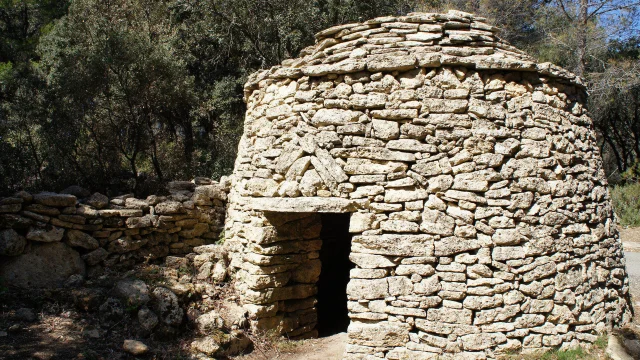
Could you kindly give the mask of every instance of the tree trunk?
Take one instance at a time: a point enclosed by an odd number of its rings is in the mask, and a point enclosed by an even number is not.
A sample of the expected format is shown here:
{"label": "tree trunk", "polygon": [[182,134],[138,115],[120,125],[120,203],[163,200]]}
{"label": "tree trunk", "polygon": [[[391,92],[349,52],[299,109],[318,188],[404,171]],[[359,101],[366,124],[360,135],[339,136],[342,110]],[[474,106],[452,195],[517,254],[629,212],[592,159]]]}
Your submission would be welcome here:
{"label": "tree trunk", "polygon": [[577,26],[577,47],[576,54],[577,60],[576,71],[576,75],[583,76],[585,72],[586,68],[587,37],[588,13],[588,0],[580,0],[578,17]]}

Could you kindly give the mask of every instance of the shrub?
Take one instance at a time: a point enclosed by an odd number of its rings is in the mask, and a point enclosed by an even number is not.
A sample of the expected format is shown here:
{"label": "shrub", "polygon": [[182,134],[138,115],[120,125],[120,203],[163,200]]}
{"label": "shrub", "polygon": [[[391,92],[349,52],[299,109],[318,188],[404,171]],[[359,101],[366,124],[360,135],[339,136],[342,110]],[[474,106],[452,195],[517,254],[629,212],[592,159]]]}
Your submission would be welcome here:
{"label": "shrub", "polygon": [[614,209],[622,226],[640,226],[640,183],[633,183],[631,184],[615,186],[611,188],[611,195]]}

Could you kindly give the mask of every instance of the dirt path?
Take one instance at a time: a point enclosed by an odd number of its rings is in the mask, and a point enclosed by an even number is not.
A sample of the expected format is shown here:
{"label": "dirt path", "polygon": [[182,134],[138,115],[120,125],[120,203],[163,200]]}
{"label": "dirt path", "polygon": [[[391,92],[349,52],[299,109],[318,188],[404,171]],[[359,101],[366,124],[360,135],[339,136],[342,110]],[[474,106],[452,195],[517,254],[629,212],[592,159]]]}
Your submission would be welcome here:
{"label": "dirt path", "polygon": [[640,252],[640,227],[636,227],[634,228],[622,228],[619,230],[621,239],[623,243],[623,247],[626,252]]}
{"label": "dirt path", "polygon": [[256,351],[248,355],[234,358],[234,360],[313,360],[337,360],[341,359],[345,349],[347,340],[347,335],[345,332],[330,336],[316,339],[305,340],[299,345],[287,352],[271,352],[263,353]]}
{"label": "dirt path", "polygon": [[627,271],[629,276],[630,288],[633,304],[636,311],[635,318],[636,327],[640,330],[640,227],[634,228],[620,228],[620,235],[625,253]]}

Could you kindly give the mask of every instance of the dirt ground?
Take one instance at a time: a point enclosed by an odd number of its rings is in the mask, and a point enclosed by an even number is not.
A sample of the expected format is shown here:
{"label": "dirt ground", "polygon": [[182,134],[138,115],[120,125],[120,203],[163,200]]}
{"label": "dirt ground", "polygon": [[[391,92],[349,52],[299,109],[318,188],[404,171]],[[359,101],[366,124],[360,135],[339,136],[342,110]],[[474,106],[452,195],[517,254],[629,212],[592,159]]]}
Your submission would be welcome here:
{"label": "dirt ground", "polygon": [[[80,311],[75,307],[69,289],[50,291],[35,291],[23,292],[0,289],[0,359],[5,360],[31,359],[46,360],[93,359],[97,360],[136,359],[121,349],[125,339],[134,339],[138,337],[137,331],[132,325],[134,314],[127,313],[118,321],[106,324],[96,314]],[[149,339],[144,342],[152,348],[149,358],[160,359],[179,359],[186,353],[187,339],[178,338],[171,342],[166,339]],[[30,309],[26,313],[20,309]]]}
{"label": "dirt ground", "polygon": [[341,359],[345,349],[347,340],[347,333],[339,333],[334,335],[315,339],[306,340],[295,342],[289,342],[278,345],[282,349],[276,350],[262,351],[256,348],[251,354],[234,358],[234,360],[269,360],[273,359],[282,360],[337,360]]}

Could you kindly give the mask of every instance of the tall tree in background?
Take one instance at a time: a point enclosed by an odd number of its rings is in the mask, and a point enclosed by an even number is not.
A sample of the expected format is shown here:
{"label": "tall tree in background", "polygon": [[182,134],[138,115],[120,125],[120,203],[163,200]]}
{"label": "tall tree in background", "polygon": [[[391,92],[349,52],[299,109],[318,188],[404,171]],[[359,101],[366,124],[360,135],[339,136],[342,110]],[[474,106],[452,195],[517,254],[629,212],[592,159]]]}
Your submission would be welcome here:
{"label": "tall tree in background", "polygon": [[191,149],[178,139],[176,132],[188,133],[190,129],[189,113],[194,101],[192,79],[173,47],[175,33],[168,16],[168,2],[136,0],[76,0],[71,5],[68,15],[55,25],[52,31],[43,38],[39,47],[42,58],[41,65],[52,96],[55,100],[54,113],[47,126],[52,138],[64,146],[57,146],[58,158],[65,159],[75,172],[83,175],[85,182],[91,184],[96,174],[108,177],[120,169],[120,162],[128,168],[133,178],[132,189],[138,191],[141,172],[153,173],[161,182],[164,176],[163,151],[168,147],[173,150],[182,148],[184,172],[189,172]]}
{"label": "tall tree in background", "polygon": [[37,71],[37,66],[39,59],[36,49],[40,36],[48,31],[53,21],[65,15],[69,1],[53,0],[0,0],[0,190],[11,191],[17,186],[33,186],[42,182],[46,150],[43,137],[40,135],[41,121],[44,117],[43,105],[45,101],[46,87]]}

